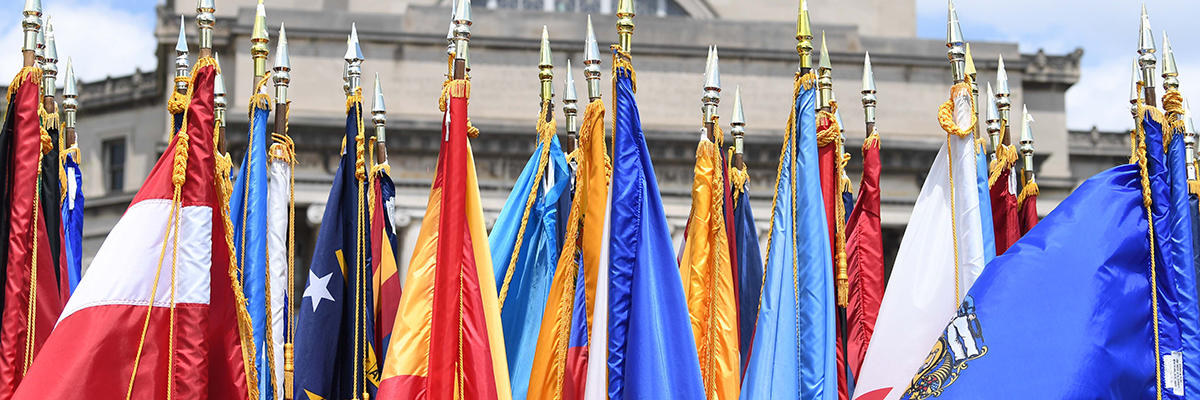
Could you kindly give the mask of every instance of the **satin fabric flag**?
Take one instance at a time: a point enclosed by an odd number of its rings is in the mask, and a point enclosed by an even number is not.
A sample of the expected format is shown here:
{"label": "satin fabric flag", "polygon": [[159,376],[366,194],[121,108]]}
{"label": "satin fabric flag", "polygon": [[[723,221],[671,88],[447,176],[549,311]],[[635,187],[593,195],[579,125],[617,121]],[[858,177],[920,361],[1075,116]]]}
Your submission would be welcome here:
{"label": "satin fabric flag", "polygon": [[344,149],[325,208],[307,281],[297,312],[295,342],[295,358],[294,399],[332,399],[361,398],[365,392],[374,398],[380,381],[378,346],[374,344],[373,312],[369,226],[366,160],[367,139],[362,132],[361,94],[357,92],[349,97],[345,132],[343,139]]}
{"label": "satin fabric flag", "polygon": [[567,159],[577,165],[573,194],[566,224],[563,244],[543,316],[529,382],[528,398],[543,399],[583,399],[588,355],[589,293],[594,296],[595,290],[587,284],[589,275],[594,282],[597,264],[588,264],[589,256],[598,256],[601,242],[599,236],[589,242],[589,233],[596,236],[602,234],[610,169],[604,138],[604,104],[601,99],[588,103],[578,138],[578,147]]}
{"label": "satin fabric flag", "polygon": [[270,339],[274,370],[273,380],[275,397],[282,398],[285,392],[284,383],[285,343],[290,342],[295,327],[288,321],[293,321],[292,316],[290,290],[294,284],[294,220],[295,216],[293,166],[296,162],[294,148],[290,137],[276,133],[272,137],[269,153],[267,200],[268,204],[267,213],[268,232],[267,237],[267,270],[269,289],[269,310]]}
{"label": "satin fabric flag", "polygon": [[[8,113],[3,135],[9,137],[11,150],[2,174],[6,175],[9,207],[7,211],[8,235],[1,239],[6,242],[7,253],[4,262],[4,286],[2,323],[0,327],[0,399],[10,398],[30,367],[30,362],[41,350],[63,308],[62,295],[59,291],[58,253],[52,245],[60,240],[60,226],[49,223],[59,218],[48,219],[49,214],[58,215],[57,196],[51,208],[41,196],[47,193],[44,183],[43,156],[51,149],[42,145],[52,140],[42,128],[39,116],[41,69],[26,66],[14,79],[9,87],[8,98],[11,105]],[[57,162],[50,165],[57,178]]]}
{"label": "satin fabric flag", "polygon": [[388,172],[391,168],[387,163],[374,166],[374,211],[371,222],[372,266],[373,291],[374,295],[375,325],[374,340],[380,344],[380,354],[386,354],[397,312],[402,290],[398,268],[397,237],[392,220],[395,207],[395,186]]}
{"label": "satin fabric flag", "polygon": [[751,206],[748,184],[749,176],[745,168],[731,168],[730,175],[735,200],[734,217],[733,221],[736,239],[736,252],[734,256],[737,260],[739,341],[739,364],[743,375],[750,351],[754,333],[763,281],[763,266],[761,249],[758,238],[758,231]]}
{"label": "satin fabric flag", "polygon": [[1183,140],[1169,140],[1173,137],[1182,139],[1183,129],[1173,132],[1163,116],[1157,109],[1143,107],[1139,112],[1141,117],[1139,122],[1146,145],[1147,162],[1150,175],[1155,232],[1160,258],[1158,266],[1159,323],[1160,327],[1159,354],[1164,374],[1163,398],[1184,398],[1185,392],[1200,393],[1200,309],[1198,309],[1192,233],[1188,200],[1185,152]]}
{"label": "satin fabric flag", "polygon": [[[848,213],[845,209],[842,195],[841,164],[841,128],[835,115],[829,111],[823,110],[817,113],[817,139],[820,176],[820,185],[826,218],[828,241],[831,248],[833,275],[835,282],[835,290],[838,296],[837,308],[835,320],[836,338],[835,347],[837,371],[845,371],[844,335],[845,331],[844,321],[846,284],[839,272],[845,272],[845,219]],[[837,375],[838,398],[844,400],[848,398],[847,376],[843,373]]]}
{"label": "satin fabric flag", "polygon": [[752,346],[741,386],[741,399],[766,399],[780,397],[826,400],[836,399],[838,395],[836,349],[834,278],[818,169],[815,74],[811,73],[795,78],[794,104],[782,145],[764,274],[764,279]]}
{"label": "satin fabric flag", "polygon": [[1040,218],[1037,209],[1037,199],[1039,192],[1038,187],[1036,183],[1032,183],[1025,186],[1018,200],[1018,205],[1021,235],[1023,235],[1033,228],[1038,223]]}
{"label": "satin fabric flag", "polygon": [[[1001,164],[992,168],[991,185],[989,192],[992,203],[992,218],[997,255],[1002,254],[1023,235],[1019,219],[1017,198],[1015,193],[1016,181],[1011,165]],[[998,160],[992,160],[993,165]],[[1002,164],[1005,160],[999,160]]]}
{"label": "satin fabric flag", "polygon": [[[599,285],[603,285],[605,292],[597,292],[596,301],[607,303],[607,309],[597,306],[593,322],[586,393],[587,399],[622,399],[667,398],[696,399],[704,397],[704,389],[680,276],[653,168],[641,126],[639,113],[634,95],[633,70],[627,55],[614,50],[614,91],[613,168],[608,217],[607,264],[601,263]],[[602,375],[606,363],[607,379]]]}
{"label": "satin fabric flag", "polygon": [[993,220],[993,213],[989,182],[989,167],[986,148],[981,140],[976,136],[975,156],[976,166],[976,184],[977,196],[979,203],[979,213],[984,255],[984,265],[990,262],[997,254],[996,238]]}
{"label": "satin fabric flag", "polygon": [[38,197],[41,202],[42,209],[39,213],[39,217],[44,219],[48,233],[47,240],[50,250],[50,260],[53,266],[53,278],[56,283],[54,290],[55,295],[60,296],[59,304],[65,304],[70,295],[69,275],[66,262],[66,253],[63,247],[65,230],[61,213],[62,203],[65,199],[63,192],[66,182],[65,171],[62,156],[62,142],[66,140],[60,129],[61,124],[58,112],[48,113],[43,104],[40,109],[41,125],[50,140],[44,144],[49,144],[49,148],[43,147]]}
{"label": "satin fabric flag", "polygon": [[[880,217],[881,197],[879,184],[881,171],[879,134],[873,131],[865,140],[862,147],[863,169],[857,202],[853,208],[848,225],[847,252],[849,283],[847,314],[847,336],[846,344],[847,364],[853,378],[859,375],[874,328],[885,287],[885,268]],[[850,381],[852,387],[855,380]]]}
{"label": "satin fabric flag", "polygon": [[66,177],[64,199],[61,209],[61,215],[64,230],[63,245],[66,263],[65,267],[68,283],[68,294],[74,292],[82,276],[82,243],[83,213],[85,199],[82,189],[82,172],[77,160],[79,156],[79,149],[73,146],[67,150],[63,160],[63,167]]}
{"label": "satin fabric flag", "polygon": [[527,397],[539,334],[543,323],[543,316],[561,250],[559,226],[558,204],[569,184],[567,164],[556,133],[554,120],[546,121],[546,114],[554,112],[547,101],[538,116],[537,124],[538,138],[535,150],[516,182],[489,235],[489,240],[501,313],[512,391],[515,398]]}
{"label": "satin fabric flag", "polygon": [[739,329],[735,270],[732,265],[724,212],[725,186],[722,169],[726,167],[717,144],[705,137],[697,145],[693,184],[691,193],[692,201],[687,234],[679,268],[700,364],[706,398],[732,399],[738,397],[740,372]]}
{"label": "satin fabric flag", "polygon": [[1154,398],[1156,382],[1150,281],[1151,251],[1141,174],[1138,165],[1122,165],[1098,174],[1081,184],[1036,228],[990,264],[967,294],[934,344],[926,362],[920,366],[905,399],[1109,398],[1113,399]]}
{"label": "satin fabric flag", "polygon": [[197,62],[191,83],[193,90],[182,133],[175,136],[126,211],[98,252],[42,350],[13,398],[20,399],[146,399],[185,398],[244,399],[256,397],[252,358],[243,344],[249,344],[248,317],[236,300],[242,289],[236,279],[224,202],[230,188],[218,178],[228,161],[214,154],[213,82],[215,63],[207,57]]}
{"label": "satin fabric flag", "polygon": [[[258,373],[258,385],[259,398],[265,400],[274,398],[273,382],[275,365],[273,353],[271,314],[272,306],[269,302],[268,241],[268,143],[267,120],[270,115],[269,96],[260,93],[250,97],[251,111],[246,151],[237,174],[229,204],[235,255],[239,268],[248,312],[250,316],[255,354],[255,363]],[[282,357],[278,361],[282,370]]]}
{"label": "satin fabric flag", "polygon": [[962,297],[983,270],[985,257],[977,175],[976,145],[972,135],[974,118],[970,89],[964,82],[951,87],[951,100],[941,106],[939,120],[948,138],[936,156],[915,204],[887,285],[871,339],[856,386],[855,400],[899,399],[909,383],[913,373],[921,364],[946,321],[953,317]]}
{"label": "satin fabric flag", "polygon": [[475,167],[468,138],[469,126],[466,109],[471,86],[468,80],[446,81],[442,141],[435,178],[432,186],[428,205],[411,261],[393,332],[378,398],[387,400],[406,399],[455,399],[506,400],[512,398],[492,265],[486,236]]}

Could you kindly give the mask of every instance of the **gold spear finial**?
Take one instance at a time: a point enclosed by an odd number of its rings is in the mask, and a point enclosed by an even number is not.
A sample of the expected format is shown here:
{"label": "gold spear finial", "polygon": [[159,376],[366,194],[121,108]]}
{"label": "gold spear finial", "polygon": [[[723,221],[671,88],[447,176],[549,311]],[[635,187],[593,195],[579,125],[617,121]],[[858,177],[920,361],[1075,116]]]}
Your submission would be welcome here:
{"label": "gold spear finial", "polygon": [[953,0],[948,0],[948,8],[947,39],[946,44],[949,49],[947,53],[951,63],[953,80],[955,84],[965,81],[966,77],[966,68],[965,64],[966,52],[965,43],[957,13]]}
{"label": "gold spear finial", "polygon": [[807,4],[807,0],[800,0],[797,18],[797,27],[796,38],[798,41],[796,48],[800,58],[798,69],[800,73],[805,73],[812,68],[813,35],[811,25],[809,12]]}
{"label": "gold spear finial", "polygon": [[832,68],[830,60],[830,56],[825,37],[825,33],[822,31],[821,53],[821,57],[818,68],[818,74],[819,102],[821,109],[830,109],[833,101],[832,80]]}
{"label": "gold spear finial", "polygon": [[1162,63],[1162,67],[1163,87],[1165,91],[1178,90],[1180,83],[1178,79],[1179,72],[1177,66],[1173,50],[1167,33],[1163,31],[1163,45],[1164,51]]}
{"label": "gold spear finial", "polygon": [[616,26],[619,39],[619,46],[623,52],[628,53],[631,51],[632,36],[635,28],[634,21],[635,14],[633,0],[619,0],[618,6],[616,14],[617,18]]}
{"label": "gold spear finial", "polygon": [[199,45],[198,58],[204,58],[212,56],[213,40],[213,32],[216,22],[215,13],[216,9],[215,4],[215,0],[197,0],[197,4],[196,9],[197,13],[196,20],[198,26],[199,38]]}
{"label": "gold spear finial", "polygon": [[999,58],[997,70],[997,84],[995,96],[995,100],[998,110],[1001,129],[1001,142],[1007,142],[1011,139],[1007,138],[1010,127],[1011,96],[1009,82],[1002,54]]}
{"label": "gold spear finial", "polygon": [[[538,76],[540,83],[540,99],[543,104],[551,104],[553,95],[552,83],[553,85],[553,64],[548,31],[548,27],[544,25],[542,33],[541,40],[538,68]],[[552,114],[552,109],[548,114]]]}
{"label": "gold spear finial", "polygon": [[263,1],[259,0],[257,4],[253,26],[251,41],[250,51],[253,61],[253,71],[255,79],[255,83],[267,74],[267,60],[269,52],[269,36],[266,26],[266,16],[265,7]]}

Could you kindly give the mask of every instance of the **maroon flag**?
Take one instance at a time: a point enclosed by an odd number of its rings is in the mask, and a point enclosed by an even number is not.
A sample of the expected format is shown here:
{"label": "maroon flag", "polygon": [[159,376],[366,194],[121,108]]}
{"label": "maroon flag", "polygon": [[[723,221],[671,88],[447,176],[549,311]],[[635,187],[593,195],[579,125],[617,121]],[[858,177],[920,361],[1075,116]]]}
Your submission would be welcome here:
{"label": "maroon flag", "polygon": [[871,338],[885,288],[885,269],[882,240],[880,211],[881,203],[879,183],[881,168],[879,152],[879,138],[877,132],[872,132],[863,144],[863,170],[858,197],[847,225],[848,234],[846,243],[849,281],[847,316],[846,362],[853,376],[858,377]]}
{"label": "maroon flag", "polygon": [[1020,228],[1017,210],[1018,203],[1015,192],[1016,182],[1012,174],[1011,162],[1007,162],[1003,159],[992,160],[993,165],[989,180],[995,243],[997,255],[1002,254],[1020,238],[1023,233]]}
{"label": "maroon flag", "polygon": [[1037,209],[1037,197],[1039,193],[1037,182],[1029,182],[1024,187],[1018,199],[1018,203],[1020,224],[1020,234],[1024,235],[1039,222],[1039,217]]}

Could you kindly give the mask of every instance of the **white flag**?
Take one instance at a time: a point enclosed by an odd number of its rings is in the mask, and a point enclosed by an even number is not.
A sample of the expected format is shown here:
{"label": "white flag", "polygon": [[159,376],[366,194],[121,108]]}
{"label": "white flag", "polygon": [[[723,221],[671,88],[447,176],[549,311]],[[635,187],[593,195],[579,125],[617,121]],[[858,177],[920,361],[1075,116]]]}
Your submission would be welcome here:
{"label": "white flag", "polygon": [[281,399],[284,392],[284,349],[288,308],[287,289],[288,281],[287,277],[289,260],[288,247],[288,236],[292,195],[292,166],[290,160],[282,158],[285,144],[276,142],[272,146],[268,172],[268,214],[267,218],[268,232],[268,268],[270,319],[272,337],[269,339],[272,347],[274,366],[275,395]]}
{"label": "white flag", "polygon": [[[984,252],[976,173],[974,138],[949,135],[949,141],[940,148],[915,204],[884,295],[873,335],[855,389],[854,400],[895,400],[902,395],[972,284],[984,268]],[[955,109],[955,123],[961,128],[970,129],[973,110],[971,106],[969,89],[960,88],[953,94]]]}

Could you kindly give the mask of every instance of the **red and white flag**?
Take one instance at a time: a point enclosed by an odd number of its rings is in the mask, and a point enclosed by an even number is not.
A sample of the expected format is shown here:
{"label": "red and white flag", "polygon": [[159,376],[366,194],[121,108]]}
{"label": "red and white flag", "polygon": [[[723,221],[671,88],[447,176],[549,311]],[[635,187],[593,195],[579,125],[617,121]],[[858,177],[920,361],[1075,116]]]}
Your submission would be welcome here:
{"label": "red and white flag", "polygon": [[234,288],[225,221],[214,154],[213,81],[216,69],[210,58],[199,61],[193,75],[193,93],[182,132],[176,135],[127,210],[103,244],[14,397],[18,399],[246,399],[250,395],[239,324]]}

